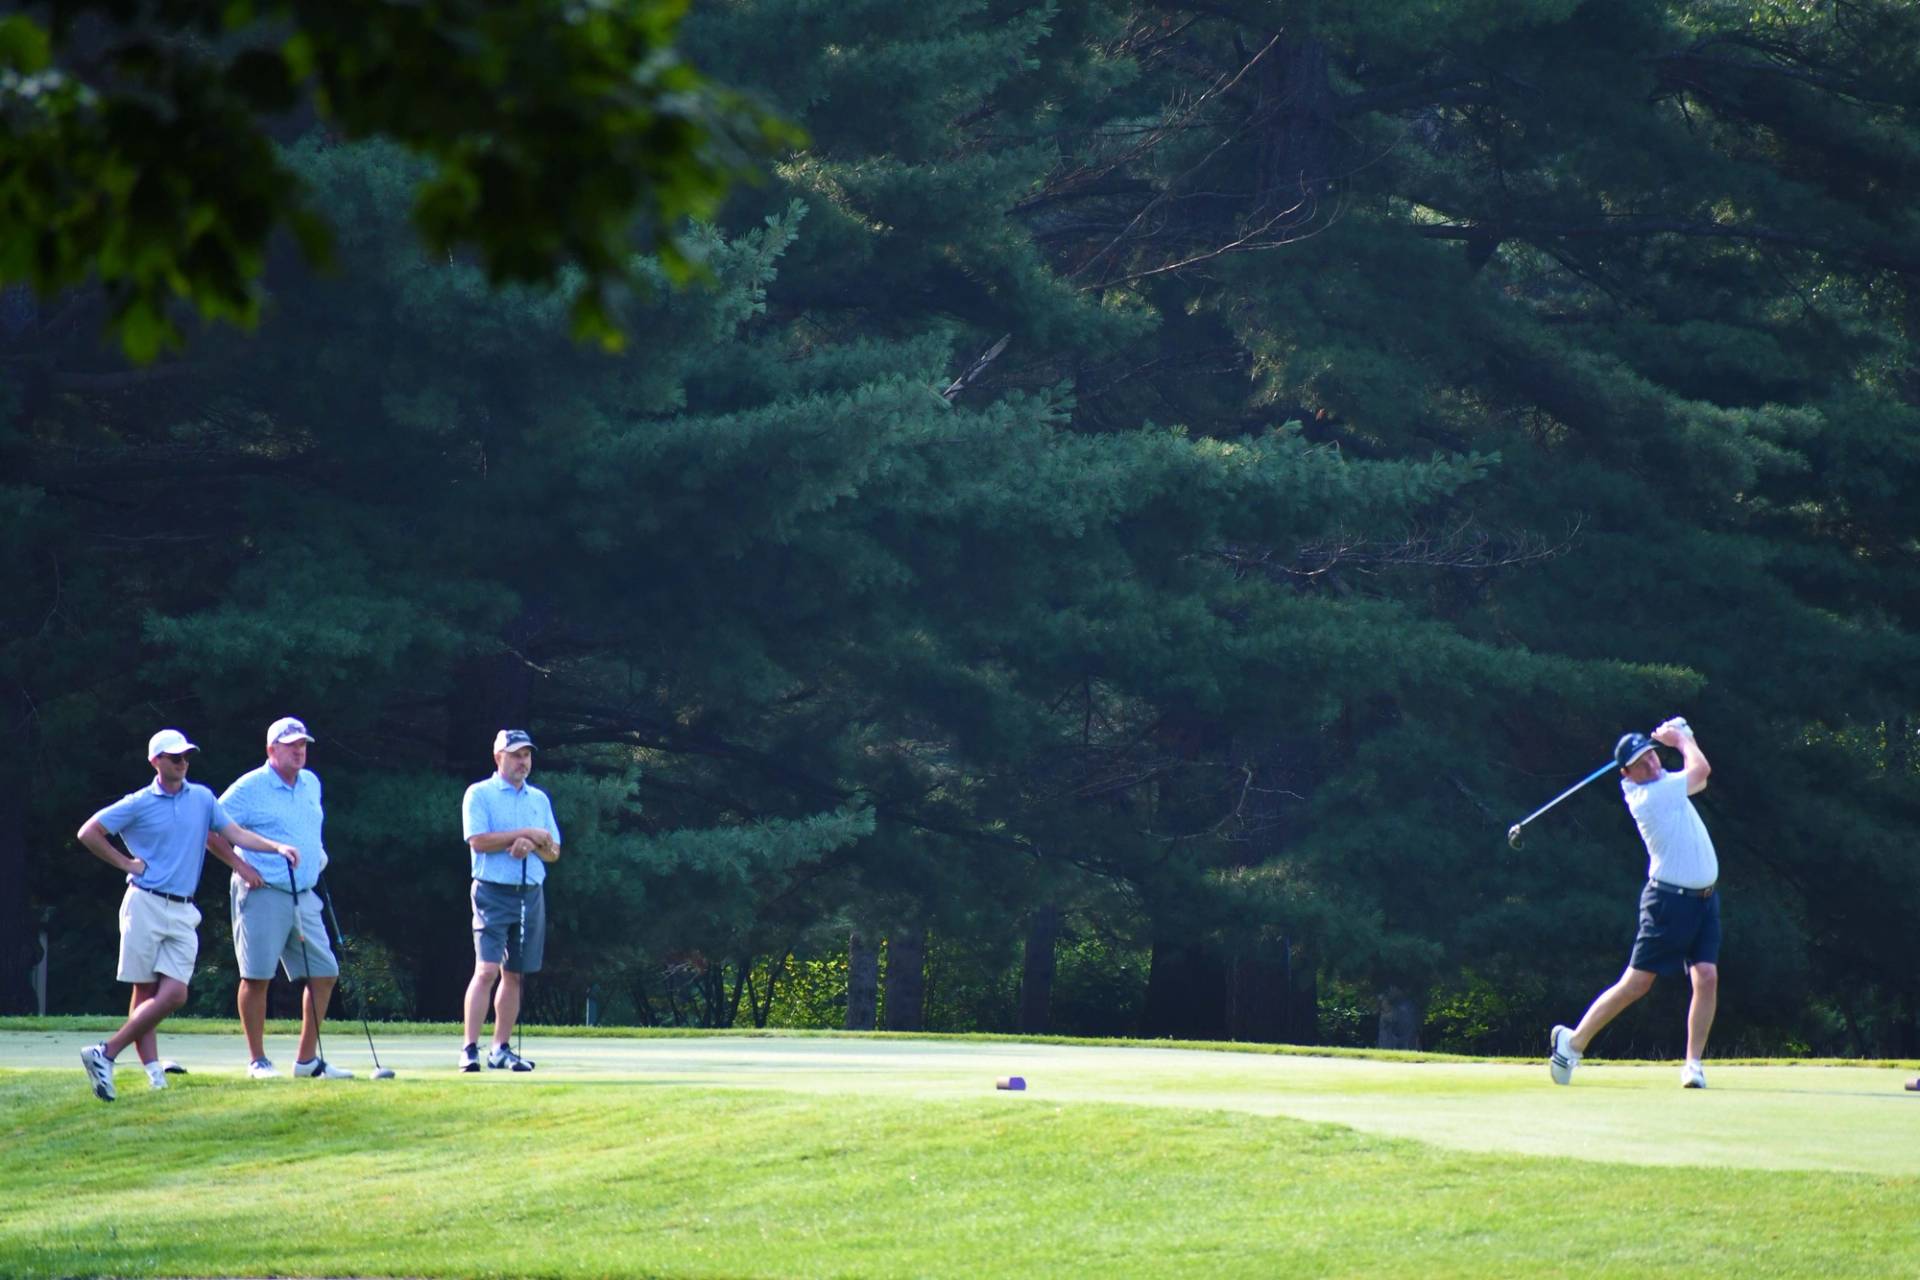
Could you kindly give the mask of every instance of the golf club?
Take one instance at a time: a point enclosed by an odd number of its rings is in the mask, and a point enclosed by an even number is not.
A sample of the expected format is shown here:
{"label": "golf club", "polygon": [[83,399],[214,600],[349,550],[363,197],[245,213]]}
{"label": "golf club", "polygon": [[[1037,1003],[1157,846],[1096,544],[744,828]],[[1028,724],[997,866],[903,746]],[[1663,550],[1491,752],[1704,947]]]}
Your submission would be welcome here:
{"label": "golf club", "polygon": [[[1517,849],[1521,846],[1523,828],[1568,798],[1608,772],[1617,768],[1616,762],[1609,760],[1537,809],[1508,828],[1507,837],[1510,847]],[[1675,716],[1666,723],[1676,724],[1684,730],[1689,728],[1685,720]]]}
{"label": "golf club", "polygon": [[[395,1072],[381,1065],[367,1019],[367,992],[364,980],[357,980],[360,1014],[369,1047],[376,1069],[372,1074],[373,1079],[395,1079]],[[340,926],[330,895],[315,884],[331,923],[336,943],[344,951],[347,946],[347,939]]]}
{"label": "golf club", "polygon": [[536,855],[530,850],[521,860],[520,905],[519,933],[516,956],[522,964],[519,1009],[515,1027],[516,1032],[514,1054],[524,1060],[524,1056],[521,1051],[524,1044],[524,1023],[527,1010],[527,986],[528,974],[526,968],[525,946],[527,867],[527,859]]}
{"label": "golf club", "polygon": [[316,1042],[314,1057],[316,1061],[324,1063],[325,1059],[320,1030],[321,1013],[311,988],[311,966],[304,935],[304,929],[300,916],[300,896],[293,868],[289,863],[288,868],[290,887],[293,897],[293,915],[295,932],[300,944],[303,965],[302,1012],[305,1017],[308,1005],[312,1005]]}

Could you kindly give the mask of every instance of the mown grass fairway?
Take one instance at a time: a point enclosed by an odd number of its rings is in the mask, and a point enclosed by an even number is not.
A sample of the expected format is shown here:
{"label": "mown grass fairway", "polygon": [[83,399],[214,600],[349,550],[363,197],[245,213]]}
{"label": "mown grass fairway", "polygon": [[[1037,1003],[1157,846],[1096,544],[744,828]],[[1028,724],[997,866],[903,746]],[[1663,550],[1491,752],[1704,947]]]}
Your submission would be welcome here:
{"label": "mown grass fairway", "polygon": [[[1920,1106],[1894,1068],[1715,1066],[1706,1093],[1680,1091],[1672,1067],[1584,1066],[1574,1089],[1552,1088],[1539,1064],[1393,1060],[1006,1042],[817,1037],[529,1038],[536,1075],[461,1077],[449,1068],[454,1037],[381,1035],[382,1060],[402,1073],[395,1082],[250,1082],[240,1077],[236,1034],[165,1035],[162,1046],[194,1073],[153,1094],[137,1070],[121,1071],[121,1101],[103,1106],[87,1090],[73,1054],[92,1037],[63,1023],[51,1031],[0,1031],[1,1275],[720,1276],[1017,1275],[1642,1275],[1663,1271],[1732,1276],[1912,1274],[1920,1270]],[[357,1070],[368,1064],[340,1026],[331,1053]],[[1031,1082],[1027,1094],[996,1093],[993,1078],[1017,1071]]]}

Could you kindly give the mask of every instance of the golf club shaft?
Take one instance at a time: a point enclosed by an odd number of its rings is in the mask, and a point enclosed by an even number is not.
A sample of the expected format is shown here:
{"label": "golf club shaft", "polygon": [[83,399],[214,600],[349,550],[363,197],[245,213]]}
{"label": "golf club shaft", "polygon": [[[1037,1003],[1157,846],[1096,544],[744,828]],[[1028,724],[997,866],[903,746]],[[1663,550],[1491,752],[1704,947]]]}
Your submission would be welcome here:
{"label": "golf club shaft", "polygon": [[517,952],[521,965],[521,984],[518,1015],[515,1025],[516,1039],[514,1051],[517,1057],[524,1045],[524,1023],[527,1012],[527,986],[528,972],[526,968],[525,945],[525,933],[527,910],[526,892],[527,884],[527,859],[535,855],[530,850],[521,860],[521,869],[519,933]]}
{"label": "golf club shaft", "polygon": [[[1609,760],[1509,828],[1509,843],[1516,847],[1520,832],[1528,824],[1589,784],[1616,768],[1616,761]],[[1683,731],[1690,733],[1690,727],[1682,717],[1672,717],[1666,723],[1679,726]]]}
{"label": "golf club shaft", "polygon": [[1612,761],[1608,761],[1515,824],[1516,827],[1523,827],[1606,773],[1615,767]]}
{"label": "golf club shaft", "polygon": [[321,1013],[311,985],[312,979],[310,957],[306,943],[300,909],[300,896],[293,866],[288,863],[289,886],[293,897],[294,926],[296,935],[299,939],[303,966],[302,1011],[303,1019],[307,1016],[310,1005],[316,1041],[314,1055],[316,1060],[325,1061],[320,1029]]}
{"label": "golf club shaft", "polygon": [[[367,992],[364,980],[357,980],[360,1010],[363,1026],[376,1071],[384,1070],[379,1060],[367,1017]],[[320,895],[328,917],[331,922],[336,944],[344,951],[348,942],[341,928],[329,893],[322,891],[317,881],[316,890]]]}

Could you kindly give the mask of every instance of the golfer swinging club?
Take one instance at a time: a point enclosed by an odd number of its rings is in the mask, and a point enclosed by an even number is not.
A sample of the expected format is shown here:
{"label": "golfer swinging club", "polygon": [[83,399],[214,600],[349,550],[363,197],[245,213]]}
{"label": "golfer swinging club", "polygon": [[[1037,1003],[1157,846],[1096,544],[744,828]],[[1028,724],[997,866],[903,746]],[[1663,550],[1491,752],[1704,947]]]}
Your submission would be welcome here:
{"label": "golfer swinging club", "polygon": [[[1622,773],[1622,792],[1649,852],[1649,879],[1640,896],[1638,931],[1627,968],[1618,981],[1598,996],[1574,1029],[1556,1024],[1550,1031],[1550,1074],[1555,1084],[1566,1085],[1595,1034],[1651,988],[1657,975],[1687,972],[1693,983],[1681,1084],[1687,1088],[1705,1088],[1702,1060],[1717,1006],[1717,958],[1721,939],[1716,850],[1690,798],[1705,788],[1711,768],[1685,721],[1673,718],[1648,735],[1630,732],[1616,743],[1615,760]],[[1681,773],[1667,773],[1655,748],[1656,743],[1678,749],[1684,759]]]}

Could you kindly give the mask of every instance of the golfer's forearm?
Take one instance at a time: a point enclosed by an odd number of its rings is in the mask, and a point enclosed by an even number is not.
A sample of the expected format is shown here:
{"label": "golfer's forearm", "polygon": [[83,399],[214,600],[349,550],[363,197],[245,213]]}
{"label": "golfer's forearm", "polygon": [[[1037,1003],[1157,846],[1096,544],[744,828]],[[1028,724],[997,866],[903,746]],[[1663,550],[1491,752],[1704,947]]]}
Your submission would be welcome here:
{"label": "golfer's forearm", "polygon": [[234,846],[223,838],[210,838],[207,844],[208,852],[231,869],[237,872],[248,865],[243,857],[236,851]]}
{"label": "golfer's forearm", "polygon": [[91,820],[77,832],[77,837],[82,844],[93,856],[119,871],[131,872],[135,860],[123,854],[112,845],[99,825]]}
{"label": "golfer's forearm", "polygon": [[548,840],[550,835],[542,828],[520,828],[504,831],[479,833],[469,837],[468,844],[477,853],[496,853],[508,851],[516,841],[523,838],[538,844]]}
{"label": "golfer's forearm", "polygon": [[235,823],[230,823],[219,831],[233,845],[256,852],[277,853],[281,850],[277,842],[271,841]]}
{"label": "golfer's forearm", "polygon": [[1683,758],[1683,772],[1689,780],[1690,793],[1696,792],[1705,786],[1711,771],[1711,764],[1691,734],[1684,734],[1680,741],[1680,748]]}

